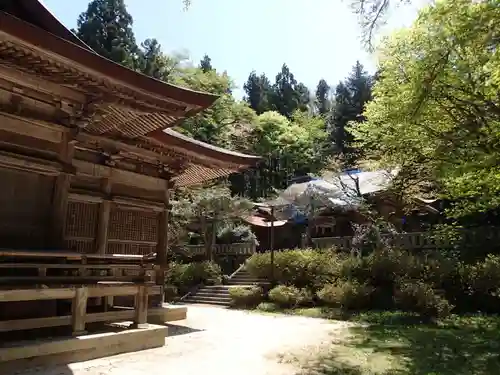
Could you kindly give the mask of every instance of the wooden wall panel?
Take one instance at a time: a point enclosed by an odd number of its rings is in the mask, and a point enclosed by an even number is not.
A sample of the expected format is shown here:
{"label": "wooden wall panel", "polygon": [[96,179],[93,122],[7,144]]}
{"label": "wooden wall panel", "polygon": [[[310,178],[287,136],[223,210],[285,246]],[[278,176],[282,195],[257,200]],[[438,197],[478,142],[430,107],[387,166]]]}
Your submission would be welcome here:
{"label": "wooden wall panel", "polygon": [[51,211],[51,203],[55,181],[54,177],[7,169],[0,169],[0,247],[16,249],[41,249],[46,245],[50,223]]}

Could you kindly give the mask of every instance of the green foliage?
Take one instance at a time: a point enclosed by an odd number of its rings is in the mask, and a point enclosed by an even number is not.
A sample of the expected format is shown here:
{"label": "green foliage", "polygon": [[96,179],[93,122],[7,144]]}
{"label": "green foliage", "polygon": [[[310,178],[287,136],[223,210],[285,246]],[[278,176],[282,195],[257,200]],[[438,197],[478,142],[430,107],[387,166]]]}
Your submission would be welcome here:
{"label": "green foliage", "polygon": [[229,292],[231,299],[231,305],[234,307],[244,307],[249,308],[257,306],[261,302],[263,298],[262,288],[256,286],[250,287],[230,287]]}
{"label": "green foliage", "polygon": [[179,294],[179,288],[174,285],[170,285],[168,283],[164,288],[164,292],[165,300],[168,302],[174,301],[177,298]]}
{"label": "green foliage", "polygon": [[330,87],[327,82],[322,78],[318,83],[316,90],[315,97],[315,103],[317,112],[321,115],[327,115],[331,108],[331,104],[329,94],[330,96]]}
{"label": "green foliage", "polygon": [[132,17],[128,12],[125,5],[124,0],[91,0],[85,12],[81,13],[77,21],[77,26],[76,35],[97,53],[111,60],[128,67],[135,68],[138,57],[138,49],[132,27],[133,21]]}
{"label": "green foliage", "polygon": [[206,54],[205,54],[200,62],[199,67],[204,73],[206,73],[212,70],[214,70],[211,63],[211,58]]}
{"label": "green foliage", "polygon": [[254,243],[258,244],[257,238],[248,225],[236,225],[231,222],[219,229],[217,233],[217,243],[222,244],[245,243]]}
{"label": "green foliage", "polygon": [[[298,288],[310,287],[314,290],[337,276],[341,265],[341,256],[331,252],[323,252],[307,249],[303,250],[291,250],[275,252],[274,267],[274,278],[277,283],[287,285],[292,285]],[[256,253],[249,258],[246,263],[246,269],[254,277],[269,279],[271,278],[271,258],[269,253]]]}
{"label": "green foliage", "polygon": [[397,306],[405,310],[416,312],[427,318],[444,318],[450,314],[454,306],[450,304],[446,298],[438,294],[432,286],[422,281],[405,281],[400,283],[395,295]]}
{"label": "green foliage", "polygon": [[432,183],[441,195],[457,203],[450,214],[459,217],[476,212],[484,212],[500,205],[500,177],[498,145],[500,138],[500,101],[498,94],[500,83],[500,54],[497,47],[499,35],[498,28],[493,27],[500,22],[500,11],[497,0],[474,1],[466,0],[448,1],[439,2],[424,9],[412,27],[398,32],[384,42],[381,51],[380,77],[374,88],[374,100],[367,105],[365,114],[367,121],[350,129],[370,159],[376,161],[379,166],[398,166],[413,179],[407,184],[419,186],[424,181]]}
{"label": "green foliage", "polygon": [[180,291],[185,292],[190,288],[200,284],[204,284],[211,280],[221,280],[222,272],[220,268],[216,263],[208,261],[196,262],[184,264],[181,263],[171,262],[168,267],[166,282],[167,285],[171,285],[177,287]]}
{"label": "green foliage", "polygon": [[463,283],[470,293],[473,294],[487,295],[495,297],[500,297],[500,256],[496,255],[488,255],[484,261],[478,261],[472,264],[461,265],[459,272]]}
{"label": "green foliage", "polygon": [[326,304],[335,307],[339,307],[345,310],[358,310],[371,307],[371,296],[374,290],[374,288],[366,284],[361,284],[356,281],[340,281],[338,282],[324,285],[322,289],[317,293],[319,299]]}
{"label": "green foliage", "polygon": [[334,102],[330,116],[331,139],[335,145],[334,150],[342,156],[345,167],[351,167],[356,165],[356,160],[359,158],[360,150],[355,147],[353,136],[347,130],[347,126],[351,121],[354,125],[361,122],[365,119],[362,115],[366,104],[371,100],[372,78],[364,69],[363,65],[357,61],[350,75],[345,81],[338,84],[335,90]]}
{"label": "green foliage", "polygon": [[270,290],[268,294],[270,300],[275,303],[281,307],[289,308],[298,306],[303,305],[308,305],[312,303],[313,297],[310,291],[304,288],[300,289],[293,286],[279,285]]}

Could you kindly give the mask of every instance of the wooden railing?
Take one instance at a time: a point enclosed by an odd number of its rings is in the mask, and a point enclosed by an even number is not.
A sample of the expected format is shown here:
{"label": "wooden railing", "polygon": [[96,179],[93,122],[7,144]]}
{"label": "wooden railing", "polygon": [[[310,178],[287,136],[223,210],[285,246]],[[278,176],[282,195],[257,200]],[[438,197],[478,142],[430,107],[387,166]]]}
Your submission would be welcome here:
{"label": "wooden railing", "polygon": [[[0,302],[5,303],[12,302],[46,300],[72,300],[72,315],[42,317],[41,318],[0,321],[0,332],[4,332],[71,325],[74,335],[84,334],[87,323],[125,321],[133,321],[138,328],[147,328],[148,302],[148,296],[160,294],[160,287],[146,284],[136,284],[102,283],[96,285],[61,288],[37,289],[20,289],[0,290]],[[135,307],[131,309],[115,309],[108,311],[93,313],[88,313],[86,308],[88,299],[96,297],[106,297],[111,299],[116,296],[130,296],[135,296]]]}
{"label": "wooden railing", "polygon": [[[232,244],[221,244],[215,245],[213,251],[214,255],[251,255],[255,253],[256,249],[256,245],[253,243],[236,243]],[[205,254],[205,245],[186,245],[182,247],[188,255],[201,255]]]}
{"label": "wooden railing", "polygon": [[[442,236],[437,236],[430,232],[414,232],[412,233],[401,233],[393,235],[383,235],[382,239],[386,241],[393,246],[410,250],[442,249],[451,247],[454,242],[443,239]],[[462,231],[461,234],[460,244],[467,246],[475,244],[485,243],[491,241],[500,241],[500,228],[480,228],[472,230]],[[353,237],[325,237],[323,238],[313,238],[312,241],[315,248],[325,248],[334,247],[341,250],[352,250]]]}

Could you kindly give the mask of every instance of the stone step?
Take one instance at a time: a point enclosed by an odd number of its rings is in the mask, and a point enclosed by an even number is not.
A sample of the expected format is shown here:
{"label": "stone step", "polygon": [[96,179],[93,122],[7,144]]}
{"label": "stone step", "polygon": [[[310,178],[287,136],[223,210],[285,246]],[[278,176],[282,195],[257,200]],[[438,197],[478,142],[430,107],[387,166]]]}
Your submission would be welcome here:
{"label": "stone step", "polygon": [[225,293],[214,293],[207,291],[200,291],[193,295],[195,297],[203,297],[207,296],[208,297],[219,298],[223,299],[226,298],[230,298],[230,296],[229,292]]}
{"label": "stone step", "polygon": [[230,304],[230,299],[224,299],[205,297],[200,297],[196,298],[195,296],[191,297],[191,296],[182,301],[185,303],[190,303],[209,304],[216,305],[229,306]]}

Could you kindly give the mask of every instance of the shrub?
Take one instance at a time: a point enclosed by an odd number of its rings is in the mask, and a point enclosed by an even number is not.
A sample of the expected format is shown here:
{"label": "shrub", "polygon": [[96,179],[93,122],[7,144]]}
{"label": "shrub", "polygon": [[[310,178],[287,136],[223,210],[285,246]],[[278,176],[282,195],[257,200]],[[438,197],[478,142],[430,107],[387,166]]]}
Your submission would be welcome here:
{"label": "shrub", "polygon": [[[275,253],[274,269],[274,279],[278,284],[292,285],[298,288],[302,288],[306,287],[316,290],[321,287],[324,283],[334,280],[338,277],[340,270],[342,256],[336,253],[333,250],[325,251],[306,249],[301,250],[292,250],[280,251]],[[271,258],[270,253],[260,253],[252,255],[247,261],[246,266],[247,271],[254,277],[270,279],[272,275],[271,266]]]}
{"label": "shrub", "polygon": [[220,267],[214,262],[205,261],[203,262],[194,262],[185,264],[174,262],[170,263],[167,273],[166,284],[173,285],[183,292],[194,286],[205,283],[211,280],[216,282],[222,278],[222,273]]}
{"label": "shrub", "polygon": [[471,293],[478,293],[496,296],[498,296],[500,285],[500,256],[494,255],[488,255],[484,260],[478,261],[474,264],[466,265],[461,265],[459,272],[463,283],[466,289]]}
{"label": "shrub", "polygon": [[355,310],[370,307],[371,303],[371,296],[374,290],[374,288],[365,284],[361,284],[356,281],[340,281],[334,284],[326,284],[317,294],[319,299],[328,305],[341,308],[345,310]]}
{"label": "shrub", "polygon": [[313,297],[311,292],[304,288],[303,289],[299,289],[293,286],[279,285],[269,291],[269,299],[273,302],[282,307],[295,307],[301,305],[307,305],[312,303]]}
{"label": "shrub", "polygon": [[261,288],[256,286],[250,287],[230,287],[229,292],[231,299],[231,306],[236,307],[244,307],[249,308],[256,307],[261,301],[262,303],[263,295]]}
{"label": "shrub", "polygon": [[165,284],[164,290],[165,300],[168,302],[175,300],[178,295],[178,289],[176,286],[167,284],[166,286]]}
{"label": "shrub", "polygon": [[421,281],[403,281],[399,283],[395,296],[397,306],[407,311],[411,311],[416,312],[427,318],[442,318],[448,316],[453,308],[446,298],[440,295],[428,284]]}
{"label": "shrub", "polygon": [[232,222],[228,225],[224,226],[218,231],[216,241],[220,244],[246,243],[254,243],[258,244],[257,238],[249,226],[245,225],[234,225]]}

